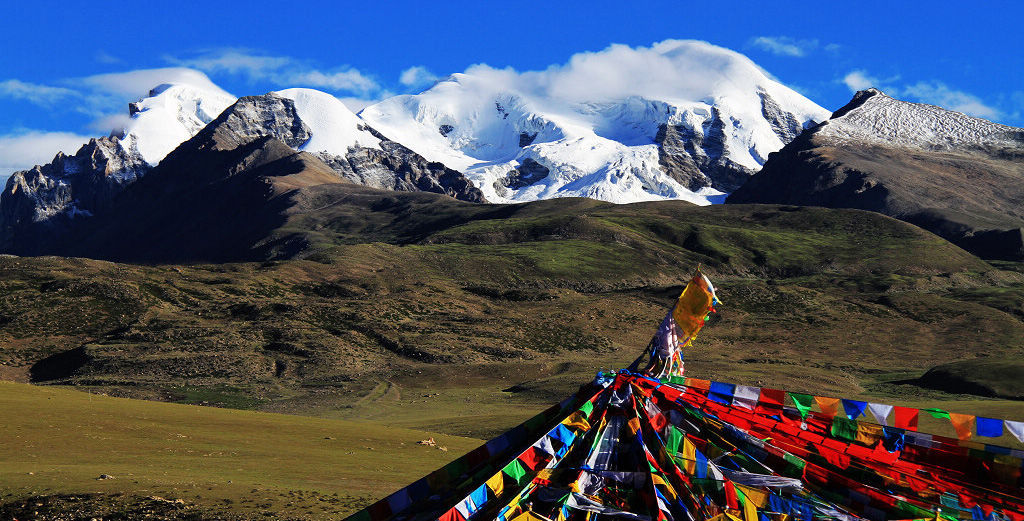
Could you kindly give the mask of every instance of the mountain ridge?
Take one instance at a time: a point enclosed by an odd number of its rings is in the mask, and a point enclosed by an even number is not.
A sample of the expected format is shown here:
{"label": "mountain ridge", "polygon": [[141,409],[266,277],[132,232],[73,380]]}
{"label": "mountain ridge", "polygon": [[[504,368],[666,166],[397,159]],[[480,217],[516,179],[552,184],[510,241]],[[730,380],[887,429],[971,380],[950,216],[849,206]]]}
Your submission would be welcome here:
{"label": "mountain ridge", "polygon": [[760,172],[727,198],[727,203],[795,204],[876,211],[921,226],[985,258],[1019,260],[1024,257],[1024,129],[1005,126],[938,107],[901,101],[873,89],[859,92],[829,120],[805,132],[769,158]]}

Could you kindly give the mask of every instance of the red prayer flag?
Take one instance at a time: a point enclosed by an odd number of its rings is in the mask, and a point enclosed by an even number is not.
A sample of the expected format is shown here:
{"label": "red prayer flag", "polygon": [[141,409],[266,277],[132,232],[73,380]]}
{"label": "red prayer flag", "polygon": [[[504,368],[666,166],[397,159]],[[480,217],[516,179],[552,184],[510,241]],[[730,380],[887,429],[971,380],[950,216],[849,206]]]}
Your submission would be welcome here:
{"label": "red prayer flag", "polygon": [[761,391],[757,409],[760,412],[774,413],[777,412],[783,408],[785,397],[785,391],[776,389],[761,388]]}
{"label": "red prayer flag", "polygon": [[919,409],[913,408],[894,406],[894,427],[912,431],[917,431],[918,425]]}
{"label": "red prayer flag", "polygon": [[439,521],[465,521],[465,519],[460,512],[454,507],[439,517]]}
{"label": "red prayer flag", "polygon": [[724,488],[726,499],[727,506],[731,509],[739,509],[739,505],[737,495],[734,486],[733,482],[729,480],[724,480]]}
{"label": "red prayer flag", "polygon": [[543,453],[536,448],[531,446],[518,457],[518,459],[524,467],[530,470],[535,470],[542,460]]}

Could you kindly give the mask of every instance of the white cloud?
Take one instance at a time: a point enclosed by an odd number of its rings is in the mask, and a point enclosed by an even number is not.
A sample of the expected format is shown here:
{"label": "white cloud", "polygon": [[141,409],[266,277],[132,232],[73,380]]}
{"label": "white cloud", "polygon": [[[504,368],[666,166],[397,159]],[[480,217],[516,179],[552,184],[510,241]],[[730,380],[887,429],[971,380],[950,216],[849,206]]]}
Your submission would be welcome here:
{"label": "white cloud", "polygon": [[229,48],[206,52],[195,57],[187,59],[180,59],[170,56],[164,57],[169,63],[202,70],[209,72],[226,72],[232,74],[241,74],[254,79],[264,78],[289,64],[291,60],[285,57],[273,56],[249,52],[241,49],[233,49]]}
{"label": "white cloud", "polygon": [[135,99],[146,95],[152,88],[165,83],[175,83],[186,84],[207,90],[216,91],[226,94],[228,93],[212,82],[204,73],[197,70],[183,67],[169,67],[167,68],[141,69],[115,73],[100,74],[76,79],[68,80],[67,84],[89,91],[92,95],[114,96],[130,99]]}
{"label": "white cloud", "polygon": [[211,73],[225,73],[243,76],[251,82],[266,81],[278,86],[287,87],[310,87],[327,89],[337,92],[345,92],[367,97],[376,94],[383,89],[375,80],[355,68],[344,66],[327,69],[316,68],[303,60],[287,57],[270,55],[244,49],[225,48],[205,51],[193,57],[182,59],[170,56],[164,57],[169,63],[197,69]]}
{"label": "white cloud", "polygon": [[873,87],[881,88],[881,84],[878,79],[870,76],[864,70],[856,70],[847,74],[842,80],[851,91],[854,92]]}
{"label": "white cloud", "polygon": [[762,36],[754,38],[750,41],[750,45],[756,47],[773,54],[782,56],[801,57],[805,56],[809,52],[815,50],[819,44],[818,40],[814,39],[810,40],[802,40],[784,36]]}
{"label": "white cloud", "polygon": [[400,83],[405,86],[410,88],[423,87],[433,84],[440,78],[423,66],[412,66],[402,72],[399,79]]}
{"label": "white cloud", "polygon": [[119,58],[103,50],[100,50],[95,53],[94,58],[97,62],[104,64],[116,64],[124,62]]}
{"label": "white cloud", "polygon": [[354,69],[350,69],[333,72],[325,72],[317,70],[295,71],[281,75],[277,81],[281,84],[296,87],[300,86],[321,87],[337,91],[345,91],[366,94],[379,89],[378,83]]}
{"label": "white cloud", "polygon": [[1001,116],[1000,111],[986,104],[976,96],[965,92],[953,89],[941,82],[934,81],[930,82],[919,82],[915,84],[906,86],[900,89],[901,95],[926,103],[937,105],[947,109],[953,110],[974,116],[989,119],[995,119]]}
{"label": "white cloud", "polygon": [[510,68],[498,69],[482,64],[469,67],[465,76],[455,74],[454,78],[468,88],[478,84],[487,88],[494,86],[512,92],[522,92],[538,102],[604,102],[634,96],[666,100],[699,100],[714,96],[733,96],[745,100],[756,92],[755,85],[766,77],[764,71],[742,54],[701,41],[665,40],[646,48],[614,44],[601,51],[576,53],[565,65],[553,65],[544,70],[519,72]]}
{"label": "white cloud", "polygon": [[77,96],[76,91],[70,89],[25,82],[15,79],[0,81],[0,96],[21,100],[25,100],[38,105],[49,106],[53,105],[65,99]]}
{"label": "white cloud", "polygon": [[0,178],[5,178],[14,172],[28,169],[35,165],[45,164],[52,160],[58,151],[62,151],[67,154],[73,154],[91,137],[68,132],[50,132],[31,130],[7,135],[0,135]]}

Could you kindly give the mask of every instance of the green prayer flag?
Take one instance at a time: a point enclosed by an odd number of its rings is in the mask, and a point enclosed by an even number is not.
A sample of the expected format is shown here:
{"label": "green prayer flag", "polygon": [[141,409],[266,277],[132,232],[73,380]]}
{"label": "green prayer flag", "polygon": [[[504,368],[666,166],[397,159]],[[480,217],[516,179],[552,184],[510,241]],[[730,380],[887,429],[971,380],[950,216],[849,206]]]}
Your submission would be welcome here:
{"label": "green prayer flag", "polygon": [[685,382],[686,378],[682,376],[670,376],[669,379],[669,383],[674,384],[685,385]]}
{"label": "green prayer flag", "polygon": [[593,409],[593,405],[590,401],[586,402],[581,406],[579,410],[583,412],[587,417],[589,417]]}
{"label": "green prayer flag", "polygon": [[812,395],[793,393],[789,392],[788,395],[792,399],[802,418],[805,420],[811,409],[814,398]]}
{"label": "green prayer flag", "polygon": [[929,408],[927,409],[920,409],[920,411],[929,413],[933,418],[940,419],[950,419],[950,414],[946,411],[941,409],[935,408]]}
{"label": "green prayer flag", "polygon": [[516,481],[517,484],[521,484],[522,480],[526,476],[527,472],[518,459],[516,459],[506,465],[502,471],[504,473]]}
{"label": "green prayer flag", "polygon": [[673,456],[679,452],[679,446],[681,445],[683,438],[682,432],[673,425],[668,425],[668,434],[665,443],[668,453]]}
{"label": "green prayer flag", "polygon": [[858,425],[857,421],[837,416],[833,420],[831,431],[832,436],[838,438],[850,441],[855,441],[857,437]]}

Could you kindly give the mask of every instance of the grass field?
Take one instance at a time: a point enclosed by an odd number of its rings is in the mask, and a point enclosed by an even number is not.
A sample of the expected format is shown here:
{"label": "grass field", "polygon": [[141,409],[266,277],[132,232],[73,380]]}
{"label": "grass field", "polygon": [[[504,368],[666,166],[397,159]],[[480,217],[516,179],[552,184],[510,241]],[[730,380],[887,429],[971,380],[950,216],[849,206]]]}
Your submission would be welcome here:
{"label": "grass field", "polygon": [[[0,504],[51,494],[86,494],[154,496],[172,500],[181,499],[206,515],[265,515],[278,519],[338,519],[403,486],[479,445],[481,440],[428,433],[367,422],[335,420],[143,401],[95,395],[67,389],[0,382],[0,484]],[[446,451],[416,443],[432,436]],[[105,473],[114,479],[97,479]]]}

